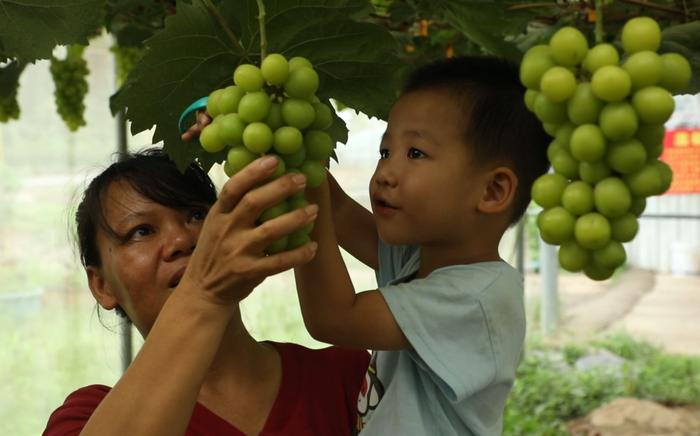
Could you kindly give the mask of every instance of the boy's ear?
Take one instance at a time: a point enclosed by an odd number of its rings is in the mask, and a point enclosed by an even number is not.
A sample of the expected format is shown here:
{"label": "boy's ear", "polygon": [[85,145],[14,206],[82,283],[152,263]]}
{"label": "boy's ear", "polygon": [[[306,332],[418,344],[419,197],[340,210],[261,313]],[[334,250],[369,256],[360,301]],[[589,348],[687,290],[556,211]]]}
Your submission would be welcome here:
{"label": "boy's ear", "polygon": [[92,266],[88,266],[86,269],[88,284],[92,294],[100,306],[107,310],[115,309],[119,304],[117,299],[113,292],[111,287],[104,278],[99,268]]}
{"label": "boy's ear", "polygon": [[486,175],[486,179],[485,188],[477,206],[477,210],[483,213],[490,214],[495,214],[507,211],[511,206],[514,200],[518,182],[517,177],[511,168],[501,166],[489,171]]}

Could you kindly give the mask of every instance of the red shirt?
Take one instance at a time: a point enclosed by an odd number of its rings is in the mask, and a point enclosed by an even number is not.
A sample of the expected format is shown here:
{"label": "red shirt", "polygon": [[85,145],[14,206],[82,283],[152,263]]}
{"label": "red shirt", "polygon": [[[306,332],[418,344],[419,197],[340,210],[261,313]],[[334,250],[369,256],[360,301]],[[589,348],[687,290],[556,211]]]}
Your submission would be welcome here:
{"label": "red shirt", "polygon": [[[282,379],[278,394],[260,436],[331,435],[349,435],[355,424],[358,394],[369,362],[369,353],[362,350],[352,350],[335,347],[313,350],[295,344],[273,343],[280,355],[282,364]],[[111,388],[103,385],[91,385],[79,389],[68,396],[63,405],[53,412],[48,421],[44,436],[59,436],[78,435],[94,411]],[[197,402],[185,436],[229,435],[234,436],[244,435],[240,431]]]}

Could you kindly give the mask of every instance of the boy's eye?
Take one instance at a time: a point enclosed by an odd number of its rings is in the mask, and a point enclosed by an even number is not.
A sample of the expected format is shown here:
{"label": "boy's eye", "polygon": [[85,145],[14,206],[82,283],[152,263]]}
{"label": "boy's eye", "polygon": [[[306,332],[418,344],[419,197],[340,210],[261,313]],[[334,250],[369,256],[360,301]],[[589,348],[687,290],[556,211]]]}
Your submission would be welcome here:
{"label": "boy's eye", "polygon": [[418,159],[424,157],[425,157],[425,153],[422,152],[422,151],[415,148],[410,148],[408,152],[408,155],[409,159]]}
{"label": "boy's eye", "polygon": [[379,150],[380,158],[381,159],[385,159],[389,157],[389,150],[385,148]]}

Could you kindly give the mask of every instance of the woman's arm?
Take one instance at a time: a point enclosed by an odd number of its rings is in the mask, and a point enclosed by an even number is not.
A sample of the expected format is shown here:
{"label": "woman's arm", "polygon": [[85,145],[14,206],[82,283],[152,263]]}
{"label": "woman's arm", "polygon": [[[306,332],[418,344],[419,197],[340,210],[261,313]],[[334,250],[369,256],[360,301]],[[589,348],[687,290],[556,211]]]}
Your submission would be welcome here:
{"label": "woman's arm", "polygon": [[260,165],[261,159],[234,176],[224,187],[219,198],[209,211],[194,252],[181,282],[163,306],[139,353],[124,375],[96,409],[83,429],[80,435],[149,435],[184,435],[205,376],[214,358],[225,330],[241,299],[248,295],[264,278],[308,261],[315,253],[314,243],[272,256],[263,256],[263,249],[273,241],[307,224],[315,218],[315,211],[298,210],[256,227],[255,220],[262,211],[303,188],[303,179],[295,182],[292,176],[285,176],[259,188],[247,191],[272,173],[272,168]]}

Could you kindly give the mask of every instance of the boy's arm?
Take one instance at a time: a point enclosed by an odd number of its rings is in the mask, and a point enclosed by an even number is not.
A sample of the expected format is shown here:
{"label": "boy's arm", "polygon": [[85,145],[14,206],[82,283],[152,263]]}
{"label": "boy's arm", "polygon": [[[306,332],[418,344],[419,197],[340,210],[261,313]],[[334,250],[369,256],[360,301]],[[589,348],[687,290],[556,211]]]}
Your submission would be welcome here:
{"label": "boy's arm", "polygon": [[319,210],[312,237],[318,244],[317,254],[312,261],[295,269],[295,275],[303,317],[307,329],[313,337],[320,341],[349,347],[371,349],[402,349],[410,346],[381,294],[377,289],[356,294],[338,247],[330,205],[330,189],[328,183],[324,183],[320,188],[306,191],[310,202],[319,204]]}
{"label": "boy's arm", "polygon": [[334,178],[329,173],[328,180],[330,190],[331,208],[336,235],[339,245],[357,259],[374,270],[378,269],[378,237],[372,213],[365,208],[345,193]]}

